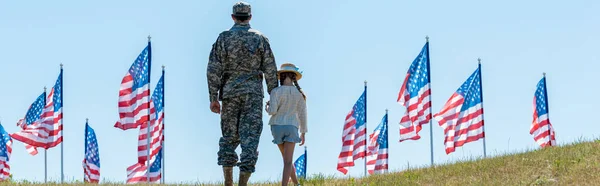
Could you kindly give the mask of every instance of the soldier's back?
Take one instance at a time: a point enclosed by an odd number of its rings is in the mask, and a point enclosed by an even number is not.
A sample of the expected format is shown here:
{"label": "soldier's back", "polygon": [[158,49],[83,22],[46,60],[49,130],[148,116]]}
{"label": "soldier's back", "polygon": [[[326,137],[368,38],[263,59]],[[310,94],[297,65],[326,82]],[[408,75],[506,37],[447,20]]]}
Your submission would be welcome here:
{"label": "soldier's back", "polygon": [[255,71],[260,69],[260,64],[264,50],[264,43],[266,38],[258,31],[249,27],[234,27],[221,33],[227,54],[227,58],[225,61],[225,70],[230,70],[248,72]]}
{"label": "soldier's back", "polygon": [[262,73],[263,58],[266,50],[270,50],[267,38],[261,34],[258,30],[253,29],[248,25],[242,25],[236,24],[230,29],[221,33],[219,37],[220,37],[225,54],[225,59],[222,59],[224,70],[224,77],[223,98],[239,96],[243,94],[258,94],[263,95],[262,78]]}

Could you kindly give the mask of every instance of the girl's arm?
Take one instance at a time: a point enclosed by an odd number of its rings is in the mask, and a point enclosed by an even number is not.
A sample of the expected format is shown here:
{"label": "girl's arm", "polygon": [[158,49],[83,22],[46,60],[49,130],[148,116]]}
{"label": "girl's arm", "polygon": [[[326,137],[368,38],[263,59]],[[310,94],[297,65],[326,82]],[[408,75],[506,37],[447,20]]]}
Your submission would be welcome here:
{"label": "girl's arm", "polygon": [[277,89],[275,89],[271,92],[270,96],[269,105],[266,110],[269,115],[273,115],[277,112],[278,108],[279,96]]}
{"label": "girl's arm", "polygon": [[299,127],[300,133],[307,133],[307,115],[306,102],[307,101],[303,100],[298,104],[298,116],[300,121],[300,125]]}

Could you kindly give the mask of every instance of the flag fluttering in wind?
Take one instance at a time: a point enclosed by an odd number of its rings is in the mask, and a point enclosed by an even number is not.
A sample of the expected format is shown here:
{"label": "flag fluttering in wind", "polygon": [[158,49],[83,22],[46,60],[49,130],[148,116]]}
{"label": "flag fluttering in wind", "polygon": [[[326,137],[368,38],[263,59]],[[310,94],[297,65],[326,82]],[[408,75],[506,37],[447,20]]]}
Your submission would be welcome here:
{"label": "flag fluttering in wind", "polygon": [[400,122],[400,142],[407,140],[416,140],[420,139],[419,133],[422,129],[422,125],[427,124],[431,118],[431,97],[429,67],[429,43],[427,42],[419,54],[412,63],[406,75],[398,96],[397,102],[406,107],[406,110]]}
{"label": "flag fluttering in wind", "polygon": [[447,155],[454,152],[456,147],[460,147],[467,143],[476,141],[485,137],[484,129],[483,110],[483,104],[481,84],[481,72],[479,66],[474,73],[466,80],[450,98],[440,112],[434,115],[435,119],[438,120],[439,124],[444,130],[445,138],[444,142]]}
{"label": "flag fluttering in wind", "polygon": [[53,121],[51,125],[47,125],[45,130],[50,130],[49,135],[47,141],[46,149],[54,147],[62,143],[63,139],[62,133],[63,131],[62,118],[63,120],[63,111],[62,113],[63,107],[62,99],[63,93],[63,74],[62,69],[55,83],[55,84],[51,90],[48,99],[51,99],[51,103],[53,108],[52,121]]}
{"label": "flag fluttering in wind", "polygon": [[83,164],[84,176],[84,181],[92,183],[98,183],[100,176],[100,166],[99,147],[97,141],[95,132],[89,125],[86,120],[85,139],[85,145],[84,150],[85,148]]}
{"label": "flag fluttering in wind", "polygon": [[38,155],[37,147],[42,147],[46,144],[42,143],[37,142],[41,141],[45,138],[47,138],[48,134],[46,131],[40,131],[44,133],[36,133],[44,121],[45,122],[49,120],[52,121],[52,114],[49,109],[45,109],[46,93],[44,92],[31,104],[24,118],[20,119],[17,124],[17,126],[21,127],[22,131],[11,134],[11,137],[16,140],[24,143],[26,148],[27,152],[32,155]]}
{"label": "flag fluttering in wind", "polygon": [[114,127],[124,130],[136,128],[149,121],[150,97],[150,79],[151,57],[151,44],[148,40],[148,44],[133,63],[127,73],[122,80],[119,93],[119,101],[118,103],[120,120],[115,123]]}
{"label": "flag fluttering in wind", "polygon": [[548,99],[546,87],[546,78],[544,73],[544,77],[538,82],[535,94],[533,101],[533,121],[530,130],[530,134],[532,134],[536,143],[542,147],[551,146],[556,146],[555,132],[550,122],[549,118]]}
{"label": "flag fluttering in wind", "polygon": [[354,161],[360,158],[364,158],[366,155],[366,99],[366,88],[365,90],[346,117],[345,124],[343,130],[342,140],[343,144],[342,149],[339,155],[338,159],[337,170],[345,174],[349,171],[345,168],[354,166]]}
{"label": "flag fluttering in wind", "polygon": [[298,178],[301,178],[306,179],[307,173],[307,151],[305,146],[305,149],[304,154],[297,158],[295,162],[294,163],[295,171]]}
{"label": "flag fluttering in wind", "polygon": [[35,155],[38,153],[36,147],[39,147],[47,149],[57,146],[63,141],[62,132],[62,73],[62,69],[55,84],[46,98],[46,92],[39,96],[34,103],[30,106],[25,118],[19,120],[16,126],[20,126],[24,130],[12,134],[11,137],[26,144],[26,149],[31,155]]}
{"label": "flag fluttering in wind", "polygon": [[155,182],[159,181],[161,177],[161,173],[162,163],[161,164],[162,156],[162,151],[158,150],[160,151],[155,155],[155,157],[150,158],[153,160],[150,167],[148,168],[145,164],[141,163],[137,163],[127,168],[127,183],[147,183],[148,173],[150,178],[150,182]]}
{"label": "flag fluttering in wind", "polygon": [[43,108],[44,108],[45,102],[45,93],[42,93],[41,95],[36,98],[36,99],[30,106],[26,113],[25,117],[21,119],[17,122],[17,126],[23,129],[26,129],[28,125],[30,125],[34,124],[39,121],[40,117],[41,117]]}
{"label": "flag fluttering in wind", "polygon": [[9,162],[12,151],[12,140],[9,134],[5,131],[4,127],[0,124],[0,180],[6,180],[11,177],[10,176],[10,169]]}
{"label": "flag fluttering in wind", "polygon": [[368,147],[367,164],[367,169],[369,174],[379,173],[383,173],[388,170],[388,114],[386,113],[381,122],[370,136],[370,142]]}
{"label": "flag fluttering in wind", "polygon": [[[162,149],[161,143],[164,137],[163,132],[164,127],[163,122],[164,114],[163,110],[164,86],[164,77],[161,77],[156,86],[154,90],[151,102],[151,116],[150,129],[151,133],[150,142],[150,157],[155,157],[158,151]],[[140,128],[138,139],[138,163],[143,163],[147,161],[148,153],[148,148],[147,146],[148,142],[147,123],[143,123]]]}

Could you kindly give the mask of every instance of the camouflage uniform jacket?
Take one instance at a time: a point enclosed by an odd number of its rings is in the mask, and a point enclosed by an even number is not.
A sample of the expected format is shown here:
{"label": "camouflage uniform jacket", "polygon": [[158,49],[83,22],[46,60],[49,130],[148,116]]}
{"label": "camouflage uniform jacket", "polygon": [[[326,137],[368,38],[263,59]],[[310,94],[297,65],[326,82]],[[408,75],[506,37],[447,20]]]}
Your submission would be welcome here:
{"label": "camouflage uniform jacket", "polygon": [[255,94],[264,97],[262,80],[264,75],[266,80],[268,93],[278,86],[277,73],[277,68],[274,57],[268,39],[258,31],[251,28],[249,24],[236,23],[232,28],[221,33],[213,45],[210,53],[207,71],[207,77],[210,100],[211,102],[228,98],[235,97],[246,94]]}

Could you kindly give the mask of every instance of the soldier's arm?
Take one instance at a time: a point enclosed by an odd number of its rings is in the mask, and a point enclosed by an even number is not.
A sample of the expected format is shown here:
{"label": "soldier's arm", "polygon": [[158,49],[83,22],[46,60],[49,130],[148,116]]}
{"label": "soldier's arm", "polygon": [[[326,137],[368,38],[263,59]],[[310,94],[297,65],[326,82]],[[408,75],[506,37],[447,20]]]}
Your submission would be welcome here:
{"label": "soldier's arm", "polygon": [[280,96],[277,92],[279,91],[275,90],[271,92],[272,94],[270,96],[269,102],[269,106],[267,110],[267,113],[270,115],[275,115],[273,114],[277,113],[279,106],[279,102]]}
{"label": "soldier's arm", "polygon": [[274,56],[270,46],[269,40],[265,37],[263,37],[263,44],[264,50],[262,58],[262,63],[261,70],[263,71],[267,86],[267,90],[269,94],[270,94],[272,90],[278,86],[277,72],[277,68]]}
{"label": "soldier's arm", "polygon": [[219,36],[213,45],[209,57],[209,61],[207,67],[207,77],[209,94],[210,102],[218,101],[218,94],[220,89],[222,85],[223,69],[223,61],[225,52],[223,44],[221,40],[221,36]]}

